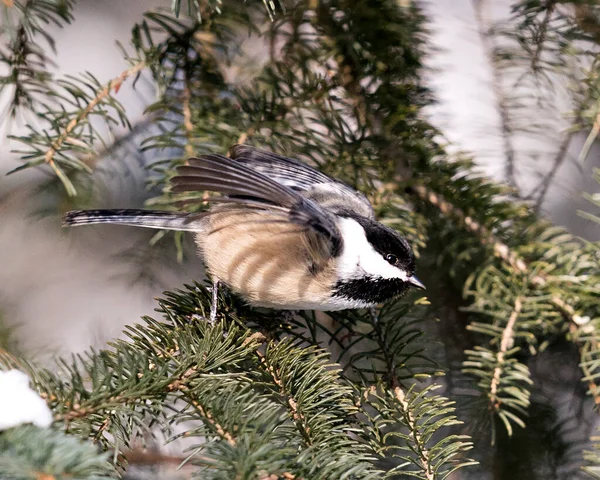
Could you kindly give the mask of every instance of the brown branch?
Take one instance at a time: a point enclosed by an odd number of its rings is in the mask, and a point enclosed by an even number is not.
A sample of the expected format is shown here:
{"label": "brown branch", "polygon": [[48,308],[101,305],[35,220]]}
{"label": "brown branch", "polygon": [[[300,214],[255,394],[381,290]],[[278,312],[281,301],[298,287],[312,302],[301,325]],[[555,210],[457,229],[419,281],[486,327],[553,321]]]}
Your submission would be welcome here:
{"label": "brown branch", "polygon": [[[173,392],[178,391],[183,393],[200,414],[207,423],[211,425],[220,437],[227,441],[230,445],[235,446],[236,442],[232,435],[225,430],[198,401],[191,397],[188,391],[188,380],[198,371],[193,367],[187,370],[180,377],[176,379],[167,386],[167,392]],[[102,408],[106,408],[106,404],[96,408],[86,407],[82,407],[78,404],[74,404],[69,412],[63,414],[55,415],[55,421],[63,421],[67,423],[74,419],[87,416]],[[127,396],[117,396],[109,399],[108,403],[116,405],[120,405],[127,400]],[[105,420],[100,429],[105,429],[108,425]]]}
{"label": "brown branch", "polygon": [[311,445],[310,429],[305,426],[305,418],[302,413],[298,409],[298,405],[292,394],[287,394],[282,381],[275,369],[270,365],[268,363],[265,356],[258,349],[256,353],[259,358],[261,363],[269,373],[273,381],[279,388],[279,393],[281,397],[286,399],[292,417],[298,429],[301,430],[308,444]]}
{"label": "brown branch", "polygon": [[183,124],[186,134],[186,138],[185,153],[188,158],[192,158],[195,154],[194,149],[192,143],[194,126],[192,122],[192,117],[190,104],[191,98],[191,92],[187,80],[184,83],[182,98],[182,102]]}
{"label": "brown branch", "polygon": [[123,72],[112,80],[102,89],[96,95],[76,117],[71,120],[46,152],[44,156],[44,162],[49,165],[64,182],[70,183],[59,166],[55,163],[54,158],[77,125],[81,123],[92,111],[98,104],[108,96],[113,89],[117,92],[123,82],[128,78],[136,74],[147,65],[142,61]]}
{"label": "brown branch", "polygon": [[[574,135],[574,132],[570,132],[564,138],[554,159],[553,165],[550,170],[541,182],[540,185],[540,191],[534,209],[537,214],[539,214],[549,188],[560,167],[568,157],[567,155],[568,148]],[[537,193],[537,187],[532,193],[531,197]]]}
{"label": "brown branch", "polygon": [[522,309],[522,301],[520,296],[517,296],[515,300],[515,305],[507,324],[502,333],[500,346],[496,356],[496,366],[494,370],[490,386],[490,396],[491,406],[495,409],[499,408],[501,402],[497,398],[497,391],[499,384],[506,353],[509,349],[514,337],[515,324]]}
{"label": "brown branch", "polygon": [[409,403],[406,399],[403,390],[399,387],[394,387],[394,393],[396,398],[402,406],[405,413],[405,420],[418,448],[418,452],[427,480],[435,480],[436,476],[435,472],[431,471],[430,459],[428,451],[423,443],[421,436],[418,431],[418,426],[411,411],[410,410]]}
{"label": "brown branch", "polygon": [[[494,254],[522,273],[527,273],[527,264],[505,244],[494,237],[492,232],[476,220],[469,216],[439,195],[430,191],[424,185],[416,185],[411,188],[421,199],[437,207],[443,214],[450,215],[462,222],[467,230],[479,237],[482,245],[493,245]],[[541,285],[546,281],[538,276],[533,278],[538,280]]]}
{"label": "brown branch", "polygon": [[554,158],[553,164],[551,168],[540,183],[525,199],[531,198],[532,200],[539,190],[538,197],[535,204],[534,211],[539,214],[543,202],[550,186],[559,169],[567,159],[568,148],[575,133],[575,128],[581,120],[583,114],[585,109],[588,105],[588,101],[582,100],[578,106],[575,112],[568,128],[568,132],[563,139]]}
{"label": "brown branch", "polygon": [[213,427],[219,436],[225,440],[232,446],[236,447],[236,441],[234,437],[222,427],[202,405],[194,399],[188,394],[184,395],[186,396],[190,402],[196,409],[204,419],[208,423]]}
{"label": "brown branch", "polygon": [[555,8],[555,0],[549,0],[546,5],[546,11],[543,19],[539,29],[539,33],[538,37],[535,41],[536,47],[534,54],[531,61],[531,69],[534,73],[536,71],[543,49],[547,34],[548,29],[548,25],[550,21]]}

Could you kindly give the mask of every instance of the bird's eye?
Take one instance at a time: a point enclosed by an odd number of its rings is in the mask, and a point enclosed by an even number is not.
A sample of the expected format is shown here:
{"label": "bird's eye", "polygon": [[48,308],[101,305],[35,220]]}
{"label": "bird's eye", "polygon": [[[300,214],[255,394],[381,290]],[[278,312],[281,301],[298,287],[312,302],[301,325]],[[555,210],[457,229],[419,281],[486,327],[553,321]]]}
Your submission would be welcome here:
{"label": "bird's eye", "polygon": [[394,265],[394,266],[398,264],[398,257],[392,254],[386,254],[385,256],[385,260],[392,265]]}

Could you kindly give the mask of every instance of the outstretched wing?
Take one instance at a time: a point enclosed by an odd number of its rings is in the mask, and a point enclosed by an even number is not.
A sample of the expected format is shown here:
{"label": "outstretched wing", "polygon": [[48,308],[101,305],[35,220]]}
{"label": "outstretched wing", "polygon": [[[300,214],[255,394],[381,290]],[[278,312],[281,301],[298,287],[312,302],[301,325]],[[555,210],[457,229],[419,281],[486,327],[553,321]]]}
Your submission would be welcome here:
{"label": "outstretched wing", "polygon": [[342,238],[337,226],[334,215],[324,209],[317,203],[289,187],[276,181],[249,167],[229,158],[216,154],[210,154],[188,160],[188,164],[177,168],[178,175],[171,179],[173,192],[196,191],[201,190],[221,193],[227,196],[224,200],[241,208],[259,209],[276,216],[285,215],[292,225],[305,227],[307,244],[313,254],[315,262],[320,263],[324,260],[339,253],[342,245]]}
{"label": "outstretched wing", "polygon": [[371,205],[366,197],[349,186],[337,180],[333,179],[319,171],[297,160],[285,157],[246,145],[237,144],[230,149],[231,158],[247,166],[280,184],[288,187],[319,204],[325,209],[334,213],[342,213],[349,211],[362,216],[373,219],[374,213]]}

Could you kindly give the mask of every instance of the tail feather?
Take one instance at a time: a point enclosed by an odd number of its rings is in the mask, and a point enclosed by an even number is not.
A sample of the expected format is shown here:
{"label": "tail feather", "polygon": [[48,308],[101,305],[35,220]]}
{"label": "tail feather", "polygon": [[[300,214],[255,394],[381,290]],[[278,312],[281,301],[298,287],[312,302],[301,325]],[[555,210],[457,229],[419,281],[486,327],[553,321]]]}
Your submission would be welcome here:
{"label": "tail feather", "polygon": [[70,211],[63,218],[62,223],[63,227],[67,227],[91,224],[114,224],[149,228],[162,229],[185,231],[198,231],[200,228],[199,221],[202,215],[196,214],[151,210],[123,209],[102,209],[100,210],[90,210]]}

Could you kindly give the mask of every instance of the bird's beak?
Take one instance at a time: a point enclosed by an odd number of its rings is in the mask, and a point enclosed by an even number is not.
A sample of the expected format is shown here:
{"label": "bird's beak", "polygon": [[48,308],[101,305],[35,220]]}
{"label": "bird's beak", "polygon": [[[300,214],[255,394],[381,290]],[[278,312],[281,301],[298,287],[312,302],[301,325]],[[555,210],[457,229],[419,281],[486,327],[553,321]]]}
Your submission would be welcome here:
{"label": "bird's beak", "polygon": [[425,285],[415,276],[412,276],[408,278],[408,283],[414,287],[418,288],[419,289],[426,289]]}

